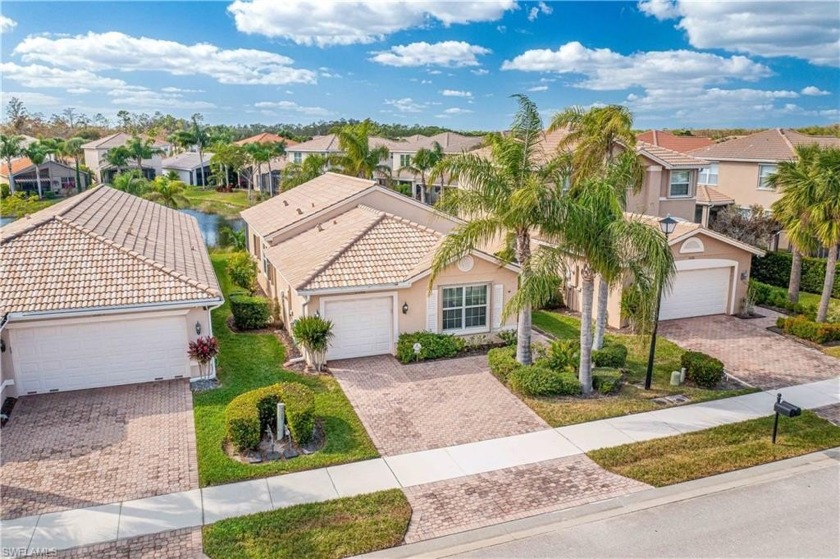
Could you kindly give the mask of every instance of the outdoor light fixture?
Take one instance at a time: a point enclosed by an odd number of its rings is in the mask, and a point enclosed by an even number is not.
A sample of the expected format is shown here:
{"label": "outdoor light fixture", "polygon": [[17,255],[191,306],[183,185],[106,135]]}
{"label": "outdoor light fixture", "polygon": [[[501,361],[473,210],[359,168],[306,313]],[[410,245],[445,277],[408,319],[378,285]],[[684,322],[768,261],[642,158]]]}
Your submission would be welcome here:
{"label": "outdoor light fixture", "polygon": [[407,313],[409,309],[407,302],[405,302],[402,307],[402,310],[403,314],[407,314]]}
{"label": "outdoor light fixture", "polygon": [[[645,381],[645,391],[651,388],[657,334],[662,294],[662,289],[660,285],[658,292],[654,316],[654,321]],[[668,214],[665,218],[659,220],[659,226],[667,241],[668,237],[673,233],[678,222]]]}
{"label": "outdoor light fixture", "polygon": [[195,324],[195,329],[196,335],[200,335],[202,330],[201,324],[198,320]]}

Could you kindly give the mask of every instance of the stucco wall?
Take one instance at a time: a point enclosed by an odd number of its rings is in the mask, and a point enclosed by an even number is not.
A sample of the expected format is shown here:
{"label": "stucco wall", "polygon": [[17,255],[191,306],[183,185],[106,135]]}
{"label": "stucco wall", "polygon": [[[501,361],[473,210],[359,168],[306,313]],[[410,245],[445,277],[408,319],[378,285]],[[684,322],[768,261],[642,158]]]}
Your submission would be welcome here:
{"label": "stucco wall", "polygon": [[781,195],[771,190],[758,190],[759,163],[753,162],[730,162],[720,161],[719,170],[718,190],[734,199],[738,206],[749,206],[758,204],[768,209]]}
{"label": "stucco wall", "polygon": [[659,165],[652,164],[645,158],[639,158],[645,166],[645,170],[643,186],[638,193],[629,193],[627,203],[627,208],[629,212],[663,217],[668,214],[694,222],[696,196],[697,170],[690,170],[690,197],[673,198],[669,197],[670,176],[672,171],[665,169]]}

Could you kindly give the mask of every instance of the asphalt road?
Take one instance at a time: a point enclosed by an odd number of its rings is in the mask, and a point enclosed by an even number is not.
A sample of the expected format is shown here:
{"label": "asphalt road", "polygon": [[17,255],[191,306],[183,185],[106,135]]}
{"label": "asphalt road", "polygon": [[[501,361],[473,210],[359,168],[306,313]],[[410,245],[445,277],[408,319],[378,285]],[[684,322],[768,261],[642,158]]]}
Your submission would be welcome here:
{"label": "asphalt road", "polygon": [[749,486],[665,505],[587,524],[562,529],[533,537],[471,551],[454,557],[487,558],[516,558],[569,557],[592,558],[737,557],[769,557],[840,558],[840,466],[833,466],[758,485]]}

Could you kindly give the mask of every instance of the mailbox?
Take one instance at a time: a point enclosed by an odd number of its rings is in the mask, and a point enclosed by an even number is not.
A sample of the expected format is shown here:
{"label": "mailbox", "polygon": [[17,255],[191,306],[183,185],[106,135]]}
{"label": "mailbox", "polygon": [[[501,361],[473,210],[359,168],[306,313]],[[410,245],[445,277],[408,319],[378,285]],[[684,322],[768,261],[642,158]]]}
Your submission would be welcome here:
{"label": "mailbox", "polygon": [[800,416],[802,412],[801,408],[789,402],[781,401],[781,395],[779,395],[778,399],[774,406],[774,411],[780,415],[787,417],[795,417]]}

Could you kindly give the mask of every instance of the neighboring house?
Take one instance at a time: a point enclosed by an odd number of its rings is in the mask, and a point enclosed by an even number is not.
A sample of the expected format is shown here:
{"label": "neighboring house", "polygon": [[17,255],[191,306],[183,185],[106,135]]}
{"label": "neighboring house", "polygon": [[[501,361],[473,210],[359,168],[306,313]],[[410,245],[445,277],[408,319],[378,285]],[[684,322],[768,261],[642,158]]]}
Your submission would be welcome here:
{"label": "neighboring house", "polygon": [[[99,183],[109,183],[119,171],[107,162],[106,155],[110,149],[127,144],[133,136],[122,131],[81,145],[84,152],[85,164],[90,168]],[[142,172],[147,179],[151,180],[162,173],[162,162],[164,157],[172,151],[172,145],[154,138],[154,147],[165,151],[163,155],[156,154],[150,159],[142,160]],[[129,161],[126,166],[132,169],[136,168],[136,161]]]}
{"label": "neighboring house", "polygon": [[515,328],[516,315],[502,320],[502,307],[517,290],[518,267],[498,260],[490,251],[475,251],[443,271],[430,287],[428,281],[432,258],[442,238],[460,222],[375,182],[330,172],[240,213],[247,226],[249,251],[259,264],[258,282],[264,291],[279,305],[284,323],[289,325],[301,316],[318,315],[333,322],[335,335],[327,355],[331,359],[393,353],[400,333],[425,330],[463,335],[491,334],[507,328]]}
{"label": "neighboring house", "polygon": [[[41,181],[41,188],[44,195],[49,193],[60,194],[72,194],[77,192],[75,167],[56,161],[46,161],[39,166]],[[20,191],[38,194],[38,182],[36,174],[36,167],[26,156],[12,161],[11,172],[14,177],[16,191]],[[0,166],[0,183],[9,184],[9,167],[3,162]],[[89,186],[89,175],[80,171],[79,175],[82,191]]]}
{"label": "neighboring house", "polygon": [[161,165],[163,175],[171,172],[175,172],[181,181],[188,185],[204,186],[210,182],[210,177],[212,173],[210,165],[210,161],[214,154],[211,152],[203,152],[203,174],[202,171],[202,162],[197,152],[188,151],[162,160]]}
{"label": "neighboring house", "polygon": [[[724,210],[735,203],[735,200],[724,194],[715,188],[704,184],[698,184],[696,200],[697,204],[695,210],[695,222],[707,227],[714,221],[718,213]],[[708,168],[701,170],[700,174],[701,178],[708,169]]]}
{"label": "neighboring house", "polygon": [[660,147],[663,147],[676,152],[684,153],[714,144],[714,140],[710,138],[695,136],[676,135],[664,130],[658,130],[654,129],[641,133],[636,136],[637,140]]}
{"label": "neighboring house", "polygon": [[24,395],[198,376],[200,368],[187,357],[188,341],[211,334],[210,310],[222,304],[222,295],[195,218],[138,197],[101,185],[0,228],[0,350],[0,373],[3,395]]}
{"label": "neighboring house", "polygon": [[[748,291],[752,255],[764,256],[764,251],[708,229],[696,223],[680,221],[669,239],[676,265],[676,274],[670,285],[663,294],[659,319],[664,320],[721,314],[731,315],[741,312]],[[571,265],[565,283],[566,304],[573,310],[580,310],[581,298],[580,265]],[[611,290],[608,301],[608,326],[616,328],[624,326],[621,310],[623,286]],[[651,227],[658,227],[658,218],[628,214],[628,219],[640,219],[649,223]]]}
{"label": "neighboring house", "polygon": [[[266,192],[270,191],[275,192],[279,192],[280,188],[279,186],[282,179],[282,172],[288,162],[287,156],[273,158],[270,162],[270,166],[271,170],[269,174],[269,164],[262,164],[259,168],[255,165],[249,166],[250,173],[254,174],[254,180],[257,190]],[[261,143],[275,143],[284,142],[287,152],[291,146],[295,146],[300,143],[276,134],[266,132],[249,137],[235,142],[235,144],[243,146],[250,144]]]}

